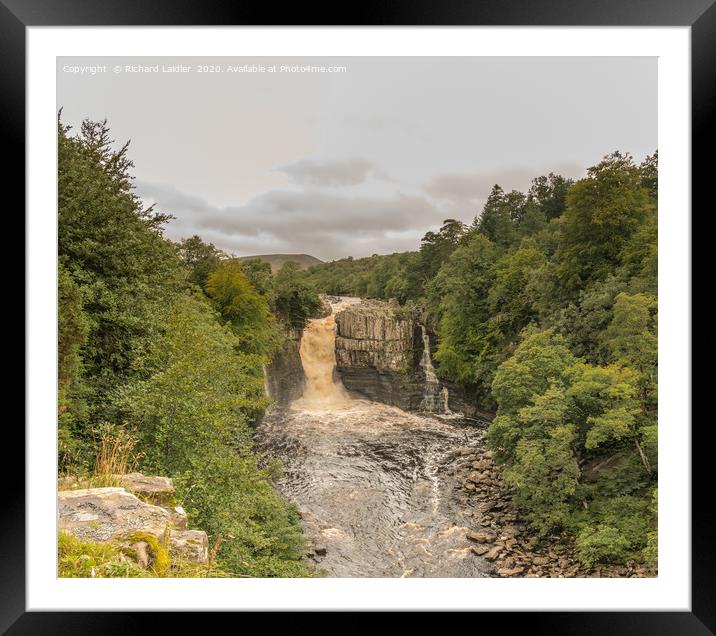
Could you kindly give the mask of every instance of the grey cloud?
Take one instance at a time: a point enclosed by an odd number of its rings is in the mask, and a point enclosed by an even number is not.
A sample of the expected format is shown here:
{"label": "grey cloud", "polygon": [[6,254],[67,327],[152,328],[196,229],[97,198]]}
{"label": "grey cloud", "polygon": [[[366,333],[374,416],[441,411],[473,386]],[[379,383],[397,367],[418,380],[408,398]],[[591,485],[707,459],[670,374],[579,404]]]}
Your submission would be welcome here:
{"label": "grey cloud", "polygon": [[524,191],[530,187],[532,179],[540,175],[554,172],[568,178],[580,178],[584,172],[584,168],[575,163],[567,163],[545,170],[526,168],[513,168],[494,173],[470,174],[445,174],[434,177],[424,186],[424,191],[436,199],[445,200],[455,203],[470,201],[482,201],[488,197],[493,186],[498,183],[506,192],[513,189]]}
{"label": "grey cloud", "polygon": [[310,191],[273,190],[252,199],[244,206],[216,207],[195,196],[183,194],[171,186],[143,183],[137,183],[138,194],[148,203],[156,202],[158,209],[172,214],[177,218],[169,224],[167,235],[175,240],[196,233],[220,247],[238,255],[272,252],[305,252],[327,260],[349,256],[361,256],[418,248],[419,238],[426,229],[440,223],[442,215],[425,197],[400,194],[384,198],[357,196],[345,197]]}
{"label": "grey cloud", "polygon": [[329,160],[322,161],[310,159],[303,159],[281,167],[277,169],[286,173],[292,181],[298,184],[308,184],[326,186],[345,186],[362,184],[371,175],[385,180],[386,176],[378,169],[373,162],[363,159]]}

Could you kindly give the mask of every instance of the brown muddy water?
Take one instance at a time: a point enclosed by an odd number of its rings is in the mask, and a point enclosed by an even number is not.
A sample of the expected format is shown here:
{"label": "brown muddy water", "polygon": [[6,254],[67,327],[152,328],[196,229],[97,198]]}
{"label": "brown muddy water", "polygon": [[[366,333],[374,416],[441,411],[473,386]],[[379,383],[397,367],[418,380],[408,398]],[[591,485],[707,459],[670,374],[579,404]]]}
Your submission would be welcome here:
{"label": "brown muddy water", "polygon": [[298,505],[308,534],[318,554],[318,567],[333,577],[480,577],[489,576],[485,562],[470,552],[470,544],[465,535],[471,524],[456,501],[456,485],[448,472],[449,463],[461,447],[482,446],[485,429],[454,415],[417,414],[351,396],[335,375],[335,314],[358,299],[341,299],[328,317],[311,321],[304,332],[300,351],[307,382],[303,396],[288,407],[270,411],[257,428],[257,446],[283,462],[284,476],[278,485],[283,494]]}

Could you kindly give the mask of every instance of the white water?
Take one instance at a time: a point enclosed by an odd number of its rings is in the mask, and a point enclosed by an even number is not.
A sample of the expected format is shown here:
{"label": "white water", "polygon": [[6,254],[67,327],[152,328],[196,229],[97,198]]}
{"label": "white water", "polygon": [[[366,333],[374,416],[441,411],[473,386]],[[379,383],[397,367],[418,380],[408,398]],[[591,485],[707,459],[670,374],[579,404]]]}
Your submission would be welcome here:
{"label": "white water", "polygon": [[322,411],[328,408],[332,409],[349,407],[352,399],[336,374],[335,341],[336,330],[335,317],[338,312],[351,305],[361,301],[356,298],[342,298],[339,302],[331,303],[332,312],[328,316],[310,321],[304,330],[300,346],[300,356],[306,379],[306,386],[302,397],[293,403],[292,409]]}
{"label": "white water", "polygon": [[420,326],[422,334],[423,346],[423,350],[420,362],[425,378],[425,390],[420,409],[427,412],[434,413],[441,413],[450,414],[450,410],[447,406],[448,400],[447,388],[445,386],[440,392],[440,384],[432,363],[430,348],[430,340],[425,326],[421,324]]}

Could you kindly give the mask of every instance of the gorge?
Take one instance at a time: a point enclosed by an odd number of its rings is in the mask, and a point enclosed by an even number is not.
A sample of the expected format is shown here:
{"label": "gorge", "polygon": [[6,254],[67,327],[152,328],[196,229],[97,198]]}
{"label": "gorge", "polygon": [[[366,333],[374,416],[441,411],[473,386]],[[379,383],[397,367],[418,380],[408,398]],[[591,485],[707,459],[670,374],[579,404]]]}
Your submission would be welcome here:
{"label": "gorge", "polygon": [[[426,334],[411,320],[392,319],[388,304],[349,298],[332,298],[330,315],[310,321],[300,341],[299,355],[305,375],[303,396],[287,403],[286,396],[296,389],[296,376],[269,381],[269,387],[284,387],[276,406],[264,417],[257,430],[258,447],[283,461],[284,475],[278,487],[287,498],[297,503],[321,568],[330,576],[406,577],[411,576],[456,577],[488,576],[489,564],[471,551],[471,542],[466,536],[475,521],[458,503],[460,485],[447,469],[449,459],[483,446],[484,423],[438,412],[444,404],[427,350],[412,346],[428,340]],[[403,368],[415,356],[426,378],[423,383]],[[283,360],[274,369],[297,368]],[[434,412],[408,412],[405,407]],[[296,357],[295,346],[285,356]]]}

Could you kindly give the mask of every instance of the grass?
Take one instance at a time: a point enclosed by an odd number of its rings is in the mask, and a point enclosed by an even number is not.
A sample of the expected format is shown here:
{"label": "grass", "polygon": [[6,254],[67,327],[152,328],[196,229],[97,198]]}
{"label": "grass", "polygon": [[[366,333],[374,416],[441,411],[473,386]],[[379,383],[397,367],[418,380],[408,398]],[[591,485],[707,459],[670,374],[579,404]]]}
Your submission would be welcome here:
{"label": "grass", "polygon": [[[70,533],[61,530],[58,537],[58,577],[63,578],[222,578],[230,576],[215,565],[214,561],[218,548],[215,544],[208,564],[201,564],[170,558],[168,547],[168,532],[161,541],[153,535],[142,532],[136,532],[128,535],[121,545],[80,540]],[[149,545],[150,564],[148,570],[134,560],[134,552],[129,545],[143,540]]]}
{"label": "grass", "polygon": [[124,427],[115,428],[111,427],[100,432],[98,452],[95,461],[93,475],[90,479],[91,487],[121,486],[121,476],[133,471],[143,456],[139,453],[135,453],[134,449],[138,442],[137,438],[126,431]]}
{"label": "grass", "polygon": [[149,572],[125,555],[120,547],[105,543],[88,542],[82,541],[69,533],[60,531],[58,538],[58,576],[62,578],[145,578],[151,576]]}

